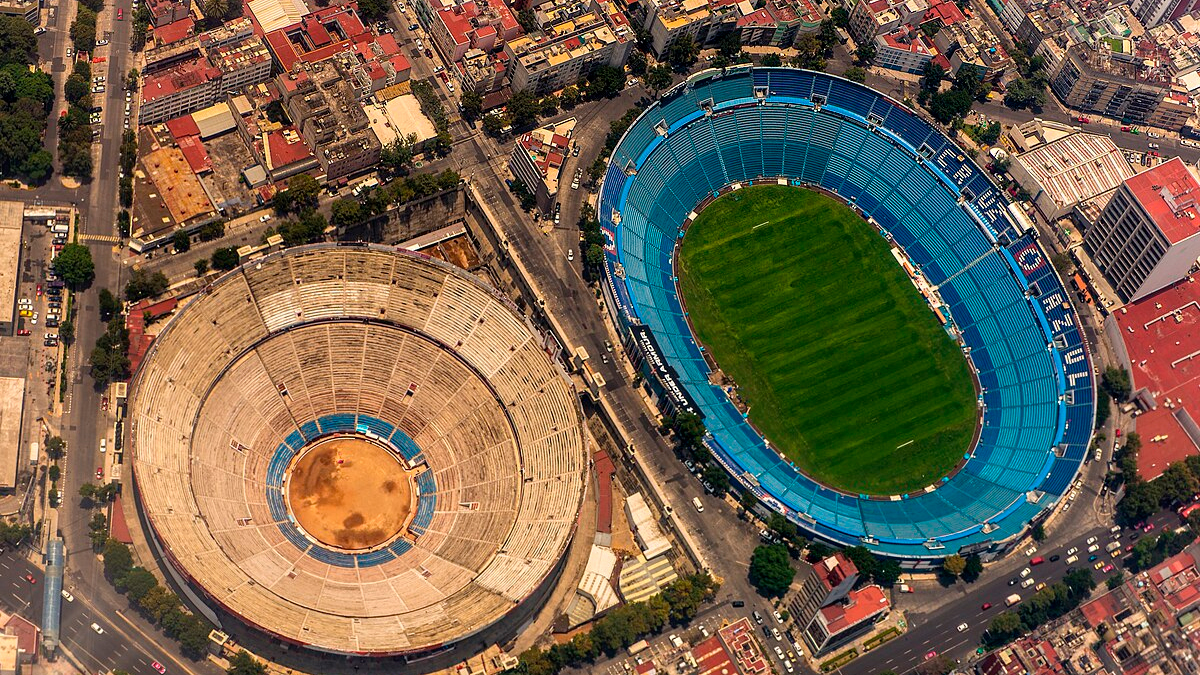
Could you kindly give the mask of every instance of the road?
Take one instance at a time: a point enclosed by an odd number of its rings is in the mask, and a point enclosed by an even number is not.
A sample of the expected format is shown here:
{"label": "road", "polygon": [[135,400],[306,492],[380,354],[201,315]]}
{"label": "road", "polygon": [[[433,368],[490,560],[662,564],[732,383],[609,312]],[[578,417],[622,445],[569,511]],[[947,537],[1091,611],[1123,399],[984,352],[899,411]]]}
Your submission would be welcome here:
{"label": "road", "polygon": [[[1105,553],[1105,545],[1114,540],[1107,527],[1097,526],[1087,530],[1073,530],[1073,536],[1052,545],[1041,545],[1033,556],[1048,559],[1056,555],[1061,559],[1035,566],[1028,565],[1031,557],[1018,552],[985,573],[980,580],[972,584],[961,582],[941,592],[954,594],[960,598],[926,615],[910,611],[910,629],[904,635],[865,655],[840,670],[847,675],[867,675],[889,670],[902,674],[920,664],[931,651],[963,661],[973,655],[990,621],[1005,609],[1004,599],[1015,592],[1025,599],[1032,595],[1037,583],[1051,584],[1059,580],[1072,568],[1085,568],[1091,570],[1100,587],[1122,568],[1125,550],[1121,549],[1122,558],[1117,560]],[[1156,529],[1147,536],[1154,535],[1166,528],[1178,527],[1181,521],[1175,513],[1164,511],[1149,519]],[[1118,540],[1124,548],[1130,546],[1143,533],[1124,530]],[[1020,588],[1023,569],[1031,569],[1027,578],[1035,580],[1035,586]],[[1070,548],[1078,548],[1078,561],[1068,566],[1066,561]],[[1100,562],[1113,565],[1114,569],[1106,573],[1093,567]],[[1093,536],[1099,549],[1090,553],[1088,541]],[[966,631],[958,632],[957,626],[967,623]]]}

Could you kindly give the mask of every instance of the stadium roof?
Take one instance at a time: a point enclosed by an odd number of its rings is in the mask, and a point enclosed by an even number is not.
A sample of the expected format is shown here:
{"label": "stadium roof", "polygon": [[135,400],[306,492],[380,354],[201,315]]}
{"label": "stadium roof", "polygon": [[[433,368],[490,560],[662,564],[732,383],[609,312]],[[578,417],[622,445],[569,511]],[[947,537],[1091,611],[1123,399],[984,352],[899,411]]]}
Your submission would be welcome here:
{"label": "stadium roof", "polygon": [[[1200,452],[1200,438],[1196,437],[1195,420],[1200,420],[1200,353],[1200,284],[1189,278],[1124,307],[1110,316],[1109,333],[1115,346],[1123,346],[1128,360],[1134,392],[1145,389],[1157,406],[1140,414],[1136,421],[1137,430],[1143,442],[1138,459],[1138,471],[1147,481],[1161,474],[1170,463]],[[1113,335],[1114,326],[1119,335]]]}
{"label": "stadium roof", "polygon": [[1079,132],[1074,133],[1015,156],[1015,160],[1020,163],[1033,179],[1061,209],[1114,188],[1135,174],[1122,152],[1109,137]]}
{"label": "stadium roof", "polygon": [[1200,224],[1197,220],[1198,213],[1197,200],[1200,196],[1200,183],[1180,158],[1176,157],[1126,180],[1125,185],[1150,216],[1164,236],[1173,245],[1200,232]]}

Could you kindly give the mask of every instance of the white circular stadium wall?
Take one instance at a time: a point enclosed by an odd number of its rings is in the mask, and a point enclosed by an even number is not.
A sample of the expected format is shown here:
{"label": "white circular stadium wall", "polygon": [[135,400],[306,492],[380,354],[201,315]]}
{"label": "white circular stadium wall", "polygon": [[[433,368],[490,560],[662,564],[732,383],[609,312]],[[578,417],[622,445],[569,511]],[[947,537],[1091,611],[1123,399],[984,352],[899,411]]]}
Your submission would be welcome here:
{"label": "white circular stadium wall", "polygon": [[580,406],[566,374],[547,357],[530,328],[506,299],[463,270],[414,254],[368,245],[320,245],[276,253],[232,271],[184,306],[159,335],[136,374],[129,401],[130,443],[137,496],[156,541],[175,570],[225,612],[281,640],[330,653],[380,656],[419,653],[458,642],[501,621],[553,578],[574,531],[588,477]]}

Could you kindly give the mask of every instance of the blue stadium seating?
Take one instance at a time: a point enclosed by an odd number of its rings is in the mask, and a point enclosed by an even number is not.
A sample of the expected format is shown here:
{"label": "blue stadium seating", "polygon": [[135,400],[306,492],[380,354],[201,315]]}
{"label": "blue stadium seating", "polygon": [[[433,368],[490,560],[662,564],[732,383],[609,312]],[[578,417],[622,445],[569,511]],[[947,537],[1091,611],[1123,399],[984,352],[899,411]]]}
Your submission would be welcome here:
{"label": "blue stadium seating", "polygon": [[[907,559],[938,558],[964,547],[1012,538],[1065,492],[1085,457],[1095,410],[1091,362],[1071,309],[1062,306],[1062,285],[1039,246],[1007,217],[1005,197],[956,146],[909,109],[868,88],[832,76],[793,69],[746,68],[697,74],[646,110],[618,144],[601,188],[598,212],[603,227],[613,233],[616,247],[605,258],[613,315],[622,327],[640,323],[653,331],[661,351],[703,414],[715,456],[739,483],[752,474],[757,482],[746,486],[809,532],[841,544],[864,544],[878,552]],[[931,491],[898,499],[841,494],[813,482],[769,449],[709,378],[709,369],[687,325],[671,274],[673,249],[688,213],[714,194],[759,178],[798,181],[836,192],[878,223],[940,289],[949,314],[979,375],[982,424],[980,442],[965,455],[965,463]],[[1025,497],[1033,490],[1048,496],[1033,503]],[[664,139],[654,127],[662,122],[670,130]],[[1038,297],[1026,297],[1031,284],[1037,285]],[[767,96],[756,99],[754,87],[765,88]]]}

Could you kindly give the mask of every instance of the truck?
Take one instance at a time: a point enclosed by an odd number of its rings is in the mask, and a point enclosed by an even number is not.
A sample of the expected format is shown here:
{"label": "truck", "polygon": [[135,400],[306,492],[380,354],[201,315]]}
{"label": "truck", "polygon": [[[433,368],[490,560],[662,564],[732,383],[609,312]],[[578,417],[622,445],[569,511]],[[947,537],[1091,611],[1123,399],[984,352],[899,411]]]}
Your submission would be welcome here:
{"label": "truck", "polygon": [[1021,599],[1020,595],[1014,593],[1009,596],[1005,599],[1005,603],[1007,607],[1011,607],[1019,603]]}
{"label": "truck", "polygon": [[643,639],[630,645],[627,649],[629,655],[633,656],[648,648],[649,644],[647,640]]}

